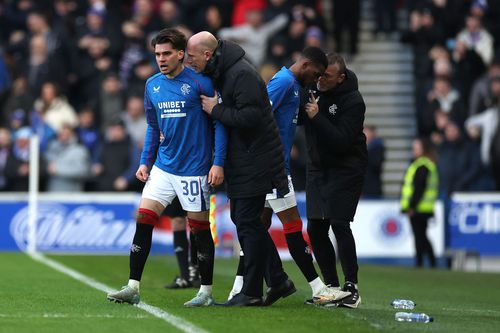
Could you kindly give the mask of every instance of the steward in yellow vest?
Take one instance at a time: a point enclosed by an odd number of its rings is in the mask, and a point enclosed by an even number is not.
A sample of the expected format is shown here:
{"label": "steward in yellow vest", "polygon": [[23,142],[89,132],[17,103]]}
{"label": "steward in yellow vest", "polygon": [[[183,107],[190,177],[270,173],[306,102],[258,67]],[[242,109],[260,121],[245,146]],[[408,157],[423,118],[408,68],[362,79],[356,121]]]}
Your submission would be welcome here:
{"label": "steward in yellow vest", "polygon": [[402,189],[401,204],[401,211],[406,212],[412,210],[416,213],[424,213],[433,214],[435,202],[436,202],[438,194],[438,174],[436,165],[430,158],[423,156],[416,159],[409,167],[406,173]]}
{"label": "steward in yellow vest", "polygon": [[430,267],[436,267],[436,260],[432,245],[427,236],[427,228],[429,219],[434,215],[434,208],[438,194],[438,174],[436,165],[431,157],[434,156],[434,151],[431,141],[425,138],[416,138],[413,143],[413,152],[415,159],[411,164],[408,169],[405,176],[400,203],[402,211],[407,214],[411,225],[415,240],[415,263],[417,267],[423,267],[423,257],[428,255]]}

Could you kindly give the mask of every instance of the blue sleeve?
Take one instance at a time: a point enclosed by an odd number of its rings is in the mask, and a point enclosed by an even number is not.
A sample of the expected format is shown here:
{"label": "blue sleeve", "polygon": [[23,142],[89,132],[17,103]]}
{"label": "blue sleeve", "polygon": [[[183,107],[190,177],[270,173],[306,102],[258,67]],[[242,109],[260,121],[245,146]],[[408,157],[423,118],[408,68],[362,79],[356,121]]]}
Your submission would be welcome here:
{"label": "blue sleeve", "polygon": [[154,163],[157,151],[159,144],[160,131],[157,118],[155,109],[153,107],[148,95],[147,85],[146,88],[144,98],[144,108],[145,110],[147,123],[148,125],[144,142],[143,150],[141,155],[140,164],[145,165],[149,167]]}
{"label": "blue sleeve", "polygon": [[203,95],[210,97],[213,97],[215,93],[215,90],[212,81],[207,77],[203,76],[201,80],[200,81],[200,94]]}
{"label": "blue sleeve", "polygon": [[216,120],[214,120],[215,132],[214,155],[214,165],[224,167],[225,160],[226,158],[227,148],[228,136],[227,131],[223,124]]}
{"label": "blue sleeve", "polygon": [[[218,166],[223,167],[225,162],[227,149],[228,136],[226,128],[219,121],[215,120],[213,122],[215,130],[214,149],[214,160],[213,164]],[[200,80],[200,94],[211,97],[214,96],[215,92],[212,82],[208,77],[203,76],[202,80]]]}
{"label": "blue sleeve", "polygon": [[269,81],[267,88],[268,95],[271,103],[273,112],[274,112],[279,108],[283,101],[285,97],[289,92],[292,87],[293,89],[294,82],[281,77],[275,77]]}

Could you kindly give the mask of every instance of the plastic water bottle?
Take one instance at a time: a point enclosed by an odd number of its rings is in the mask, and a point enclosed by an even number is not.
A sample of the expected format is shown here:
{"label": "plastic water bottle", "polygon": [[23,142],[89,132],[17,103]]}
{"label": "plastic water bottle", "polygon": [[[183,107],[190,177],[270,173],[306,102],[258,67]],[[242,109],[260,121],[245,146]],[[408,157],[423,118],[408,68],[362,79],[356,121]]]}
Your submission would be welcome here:
{"label": "plastic water bottle", "polygon": [[433,318],[424,313],[415,313],[401,312],[397,312],[395,315],[395,320],[401,322],[415,322],[428,323],[433,321]]}
{"label": "plastic water bottle", "polygon": [[391,304],[395,309],[403,309],[410,310],[414,309],[414,308],[416,304],[412,301],[410,300],[396,299],[392,301]]}

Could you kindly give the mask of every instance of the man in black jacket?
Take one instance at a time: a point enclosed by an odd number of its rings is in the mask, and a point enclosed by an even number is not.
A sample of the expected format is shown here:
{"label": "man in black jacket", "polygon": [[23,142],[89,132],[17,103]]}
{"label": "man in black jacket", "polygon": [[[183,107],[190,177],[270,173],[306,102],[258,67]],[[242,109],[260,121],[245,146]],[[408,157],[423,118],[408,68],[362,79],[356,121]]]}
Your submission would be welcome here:
{"label": "man in black jacket", "polygon": [[242,290],[224,305],[231,306],[262,305],[262,284],[267,260],[273,260],[271,267],[277,268],[265,277],[269,288],[267,294],[273,297],[285,297],[294,292],[295,288],[282,268],[278,253],[270,236],[261,222],[260,217],[264,207],[266,195],[276,188],[281,195],[288,193],[288,184],[284,166],[284,157],[278,129],[273,118],[265,84],[257,72],[244,57],[245,53],[241,47],[228,41],[219,41],[210,33],[205,31],[194,35],[188,40],[188,57],[187,62],[196,72],[203,72],[212,78],[219,93],[220,104],[216,96],[212,98],[202,96],[203,109],[214,119],[218,120],[226,126],[229,135],[225,174],[227,193],[230,199],[231,217],[237,228],[238,237],[245,256],[245,275]]}
{"label": "man in black jacket", "polygon": [[363,128],[365,105],[362,97],[358,90],[357,78],[352,71],[347,70],[344,59],[336,54],[329,54],[328,59],[328,68],[318,82],[318,96],[310,91],[309,102],[305,106],[305,115],[302,114],[305,127],[308,152],[306,195],[308,230],[314,253],[323,275],[325,283],[335,287],[340,287],[335,265],[335,252],[328,235],[330,226],[337,240],[340,260],[346,282],[341,290],[350,291],[352,295],[330,305],[335,306],[340,305],[355,308],[359,305],[361,300],[357,288],[358,269],[355,243],[350,224],[353,219],[362,190],[367,163],[367,148]]}

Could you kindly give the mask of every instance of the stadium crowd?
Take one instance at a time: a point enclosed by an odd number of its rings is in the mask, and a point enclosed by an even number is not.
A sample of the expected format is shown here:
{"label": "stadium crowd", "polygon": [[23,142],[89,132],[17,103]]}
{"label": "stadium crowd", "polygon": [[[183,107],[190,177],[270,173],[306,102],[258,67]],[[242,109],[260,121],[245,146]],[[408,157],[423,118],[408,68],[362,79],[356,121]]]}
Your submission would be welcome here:
{"label": "stadium crowd", "polygon": [[146,79],[158,71],[150,44],[151,37],[162,28],[179,27],[188,37],[199,30],[207,30],[219,36],[239,42],[247,52],[249,58],[267,80],[284,65],[289,65],[306,45],[323,45],[325,28],[319,5],[314,1],[253,0],[249,1],[215,0],[131,0],[127,1],[103,0],[58,0],[52,1],[15,0],[0,2],[0,107],[2,111],[0,119],[0,190],[25,191],[28,186],[28,142],[32,131],[31,120],[38,119],[36,128],[41,135],[41,161],[42,189],[50,191],[68,191],[89,190],[106,191],[138,190],[141,186],[134,178],[146,130],[143,106],[144,83]]}
{"label": "stadium crowd", "polygon": [[[7,0],[0,3],[0,191],[25,191],[28,187],[28,141],[33,129],[29,120],[39,118],[36,128],[41,135],[41,164],[42,191],[111,191],[140,190],[141,185],[134,177],[146,129],[143,106],[144,82],[157,71],[149,43],[155,33],[164,27],[180,27],[188,37],[197,31],[207,30],[222,38],[239,42],[266,82],[283,66],[291,65],[304,46],[326,46],[331,35],[340,47],[343,28],[350,34],[349,54],[356,55],[360,1],[333,1],[333,31],[329,31],[323,16],[322,0],[101,0]],[[376,24],[373,36],[396,31],[395,15],[383,15],[396,12],[395,6],[407,6],[409,14],[409,29],[401,32],[401,41],[413,45],[414,53],[416,116],[419,135],[431,138],[437,148],[441,193],[447,195],[454,191],[484,191],[500,189],[500,132],[497,128],[500,90],[500,38],[500,2],[489,0],[432,0],[374,1]],[[298,129],[292,155],[292,173],[296,190],[304,190],[305,158],[304,132]],[[377,152],[378,165],[367,177],[375,179],[374,197],[380,196],[381,156]],[[349,22],[341,22],[345,12],[352,14]],[[377,139],[374,144],[380,149],[381,141]]]}
{"label": "stadium crowd", "polygon": [[416,86],[415,92],[416,102],[418,134],[431,139],[437,149],[437,161],[441,195],[446,196],[456,191],[481,191],[500,190],[500,131],[498,126],[500,87],[500,2],[492,0],[416,0],[409,2],[409,29],[402,34],[402,42],[412,43],[414,55],[414,71]]}

